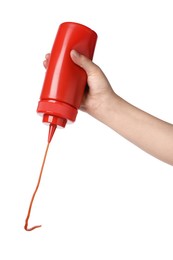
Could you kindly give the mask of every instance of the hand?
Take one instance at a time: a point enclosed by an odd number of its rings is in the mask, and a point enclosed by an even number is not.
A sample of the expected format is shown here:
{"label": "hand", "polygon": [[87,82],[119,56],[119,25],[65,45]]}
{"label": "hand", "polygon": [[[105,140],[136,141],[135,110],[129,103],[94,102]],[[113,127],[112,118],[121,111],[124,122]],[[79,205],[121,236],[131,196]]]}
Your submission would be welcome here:
{"label": "hand", "polygon": [[84,69],[87,75],[87,85],[81,105],[80,109],[88,113],[96,118],[98,118],[98,116],[105,107],[110,101],[115,94],[113,91],[111,86],[109,82],[104,74],[100,68],[100,67],[95,64],[89,59],[83,55],[74,50],[72,50],[70,54],[71,57],[74,63],[81,67],[83,69]]}
{"label": "hand", "polygon": [[[113,96],[116,96],[112,89],[112,88],[109,82],[104,74],[100,68],[89,59],[83,55],[78,53],[74,50],[72,50],[70,54],[72,61],[77,65],[84,69],[87,75],[87,84],[83,98],[81,103],[80,110],[84,111],[88,113],[92,116],[98,119],[100,119],[100,114],[101,116],[103,110],[105,110]],[[45,54],[45,59],[43,63],[44,67],[47,69],[49,61],[50,55],[51,54]]]}

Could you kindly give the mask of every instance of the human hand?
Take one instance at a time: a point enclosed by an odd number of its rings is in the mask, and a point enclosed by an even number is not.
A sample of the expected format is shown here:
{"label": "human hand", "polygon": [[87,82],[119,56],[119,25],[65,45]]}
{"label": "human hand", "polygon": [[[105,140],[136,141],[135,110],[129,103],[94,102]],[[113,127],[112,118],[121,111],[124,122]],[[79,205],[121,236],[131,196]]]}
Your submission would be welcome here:
{"label": "human hand", "polygon": [[[81,104],[80,109],[81,110],[88,113],[92,116],[98,119],[100,119],[102,113],[105,113],[105,111],[108,106],[115,95],[115,94],[108,80],[105,75],[100,68],[100,67],[95,64],[89,59],[83,55],[79,53],[74,50],[73,49],[70,53],[71,58],[74,63],[84,69],[87,75],[87,84]],[[46,54],[45,59],[43,63],[44,67],[47,68],[49,62],[50,54]]]}
{"label": "human hand", "polygon": [[74,50],[70,51],[70,55],[74,63],[81,67],[83,69],[84,69],[87,75],[87,84],[86,88],[81,105],[80,109],[84,111],[97,118],[97,113],[100,113],[104,107],[107,102],[110,102],[110,98],[115,95],[110,84],[108,80],[103,72],[100,68],[100,67],[95,64],[89,59],[83,55]]}

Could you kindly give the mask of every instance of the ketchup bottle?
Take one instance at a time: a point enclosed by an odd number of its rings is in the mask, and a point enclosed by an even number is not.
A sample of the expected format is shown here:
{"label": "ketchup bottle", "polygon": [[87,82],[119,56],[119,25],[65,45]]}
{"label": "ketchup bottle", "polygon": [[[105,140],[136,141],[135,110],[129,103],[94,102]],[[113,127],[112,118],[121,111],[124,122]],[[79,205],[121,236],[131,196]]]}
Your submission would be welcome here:
{"label": "ketchup bottle", "polygon": [[74,49],[84,55],[91,59],[93,58],[94,51],[97,39],[97,34],[92,30],[86,26],[78,23],[72,22],[65,22],[60,24],[51,52],[48,67],[46,72],[41,94],[40,96],[40,100],[38,103],[37,112],[43,116],[43,122],[49,124],[49,128],[48,143],[50,143],[57,126],[64,127],[68,121],[74,122],[76,118],[79,107],[83,96],[84,90],[86,86],[87,77],[85,71],[74,63],[71,59],[70,55],[70,51]]}

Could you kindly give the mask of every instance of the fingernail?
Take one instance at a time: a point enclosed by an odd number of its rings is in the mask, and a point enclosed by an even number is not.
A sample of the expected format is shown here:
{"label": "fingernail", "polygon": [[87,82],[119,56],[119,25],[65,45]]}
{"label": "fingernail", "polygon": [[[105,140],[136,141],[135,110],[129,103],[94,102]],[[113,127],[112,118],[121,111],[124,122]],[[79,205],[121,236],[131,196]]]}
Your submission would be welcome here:
{"label": "fingernail", "polygon": [[79,57],[79,53],[75,50],[72,50],[71,53],[74,57]]}

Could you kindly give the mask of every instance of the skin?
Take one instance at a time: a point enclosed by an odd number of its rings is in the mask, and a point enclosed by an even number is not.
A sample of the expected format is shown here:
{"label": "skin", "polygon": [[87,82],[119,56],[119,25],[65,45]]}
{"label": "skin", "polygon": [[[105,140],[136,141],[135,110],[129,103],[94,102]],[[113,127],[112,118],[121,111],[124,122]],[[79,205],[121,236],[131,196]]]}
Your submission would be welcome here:
{"label": "skin", "polygon": [[[77,65],[84,69],[87,75],[87,86],[81,105],[80,109],[109,127],[120,135],[140,148],[144,151],[158,159],[168,164],[173,165],[173,125],[158,118],[140,109],[129,103],[121,97],[116,94],[112,88],[108,80],[100,67],[95,64],[85,56],[73,50],[72,50],[70,54],[72,61]],[[44,63],[45,68],[47,68],[50,54],[47,54]]]}

